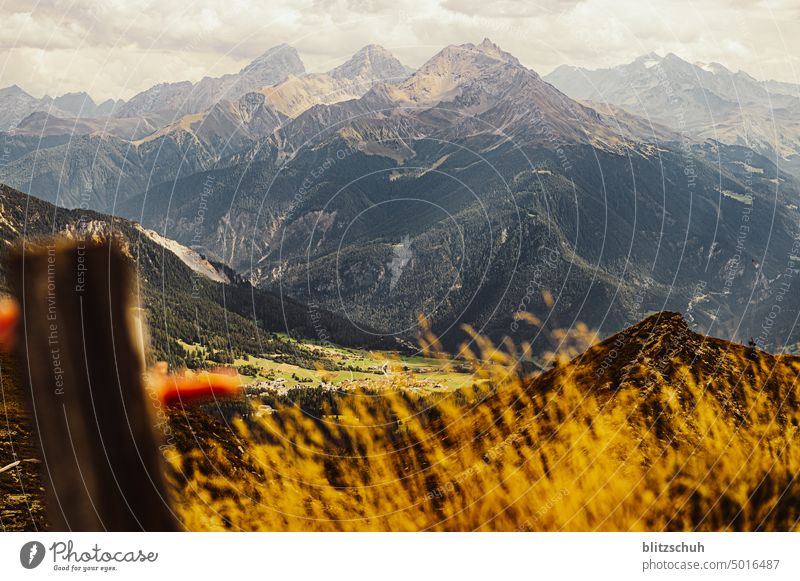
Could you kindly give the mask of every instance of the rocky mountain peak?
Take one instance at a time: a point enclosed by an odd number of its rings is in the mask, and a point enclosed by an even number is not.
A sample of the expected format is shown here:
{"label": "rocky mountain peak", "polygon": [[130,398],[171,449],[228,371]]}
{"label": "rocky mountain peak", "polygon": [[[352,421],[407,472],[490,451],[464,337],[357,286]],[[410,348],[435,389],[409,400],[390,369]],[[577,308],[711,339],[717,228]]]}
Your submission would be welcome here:
{"label": "rocky mountain peak", "polygon": [[475,66],[480,66],[500,62],[510,63],[515,65],[519,65],[518,59],[511,54],[502,50],[502,49],[487,38],[477,45],[470,43],[459,45],[450,45],[446,47],[426,63],[423,68],[428,64],[443,59],[460,59],[468,61]]}
{"label": "rocky mountain peak", "polygon": [[[595,345],[571,362],[567,367],[554,370],[550,375],[555,376],[572,374],[575,380],[602,390],[607,389],[615,390],[625,384],[636,384],[646,393],[657,383],[658,378],[667,378],[667,383],[679,387],[682,370],[691,369],[703,376],[726,380],[731,386],[741,379],[742,368],[761,363],[768,368],[775,368],[776,357],[754,348],[703,335],[692,330],[682,315],[676,312],[664,311],[654,314]],[[727,400],[730,394],[716,393],[720,397]]]}
{"label": "rocky mountain peak", "polygon": [[710,73],[718,75],[724,74],[727,75],[731,74],[731,71],[721,64],[717,62],[703,63],[705,62],[695,62],[694,65],[699,68]]}
{"label": "rocky mountain peak", "polygon": [[636,58],[634,62],[639,61],[643,61],[654,60],[658,61],[663,58],[655,51],[651,51]]}
{"label": "rocky mountain peak", "polygon": [[409,68],[404,66],[391,52],[379,45],[372,44],[364,47],[358,51],[346,62],[330,71],[329,75],[336,79],[358,80],[367,79],[373,79],[387,81],[395,81],[406,78],[411,72]]}
{"label": "rocky mountain peak", "polygon": [[693,71],[696,67],[691,63],[671,52],[664,56],[664,57],[660,62],[660,66],[669,68],[674,71]]}
{"label": "rocky mountain peak", "polygon": [[0,96],[4,97],[13,96],[22,96],[32,98],[34,98],[16,84],[0,89]]}
{"label": "rocky mountain peak", "polygon": [[238,74],[228,74],[217,78],[205,77],[195,84],[189,81],[166,83],[156,85],[136,95],[123,105],[112,109],[117,117],[141,117],[147,114],[154,114],[160,116],[160,121],[170,123],[177,118],[186,114],[205,111],[221,100],[235,100],[249,92],[281,82],[291,75],[302,75],[306,71],[296,49],[286,44],[282,44],[271,48],[242,68]]}
{"label": "rocky mountain peak", "polygon": [[[480,85],[492,92],[500,90],[523,68],[514,56],[501,50],[498,46],[487,39],[480,44],[449,45],[429,60],[414,74],[398,86],[399,94],[408,100],[421,103],[432,103],[448,99],[463,87]],[[526,71],[533,76],[539,76],[531,71]]]}
{"label": "rocky mountain peak", "polygon": [[269,49],[240,70],[239,75],[246,77],[258,77],[264,81],[264,85],[277,83],[291,74],[298,75],[305,73],[305,68],[297,50],[288,44],[283,43]]}
{"label": "rocky mountain peak", "polygon": [[77,115],[89,115],[95,113],[97,106],[93,99],[85,92],[70,92],[55,98],[53,101],[54,106],[61,110]]}
{"label": "rocky mountain peak", "polygon": [[494,58],[516,64],[519,64],[518,59],[509,53],[502,50],[498,45],[494,43],[488,38],[486,38],[478,45],[473,47],[474,49]]}

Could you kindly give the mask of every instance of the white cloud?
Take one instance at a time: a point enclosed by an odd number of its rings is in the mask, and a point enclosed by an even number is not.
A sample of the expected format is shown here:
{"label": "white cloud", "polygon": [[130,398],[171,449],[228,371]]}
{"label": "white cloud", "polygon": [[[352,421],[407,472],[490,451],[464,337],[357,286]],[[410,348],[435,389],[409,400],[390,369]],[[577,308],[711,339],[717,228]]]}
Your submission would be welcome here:
{"label": "white cloud", "polygon": [[417,66],[448,43],[479,42],[486,35],[542,74],[563,63],[594,67],[624,63],[647,51],[673,52],[691,61],[718,61],[734,69],[743,69],[758,77],[800,82],[797,57],[800,52],[800,7],[795,0],[712,0],[705,2],[662,0],[634,3],[624,0],[500,0],[494,3],[483,0],[283,0],[199,0],[184,2],[169,0],[12,0],[0,6],[0,86],[16,83],[36,95],[86,90],[97,99],[127,97],[157,82],[183,80],[235,71],[268,48],[284,41],[298,48],[309,70],[323,70],[341,62],[366,43],[381,43],[410,65]]}

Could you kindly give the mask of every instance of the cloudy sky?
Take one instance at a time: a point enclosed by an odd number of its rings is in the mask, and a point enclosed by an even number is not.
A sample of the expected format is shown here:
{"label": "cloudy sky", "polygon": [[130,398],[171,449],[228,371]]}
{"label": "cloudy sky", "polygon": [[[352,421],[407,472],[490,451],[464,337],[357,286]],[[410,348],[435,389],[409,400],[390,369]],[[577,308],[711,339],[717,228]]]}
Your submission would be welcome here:
{"label": "cloudy sky", "polygon": [[690,2],[679,0],[375,0],[0,0],[0,86],[17,84],[36,96],[86,90],[97,100],[128,97],[158,82],[187,80],[233,72],[273,45],[286,42],[298,48],[308,70],[321,71],[340,63],[361,46],[371,43],[383,44],[408,65],[418,66],[448,43],[480,42],[486,36],[543,75],[562,63],[593,67],[617,65],[646,52],[673,52],[690,61],[719,62],[735,70],[744,69],[757,78],[800,82],[800,3],[796,0],[713,0]]}

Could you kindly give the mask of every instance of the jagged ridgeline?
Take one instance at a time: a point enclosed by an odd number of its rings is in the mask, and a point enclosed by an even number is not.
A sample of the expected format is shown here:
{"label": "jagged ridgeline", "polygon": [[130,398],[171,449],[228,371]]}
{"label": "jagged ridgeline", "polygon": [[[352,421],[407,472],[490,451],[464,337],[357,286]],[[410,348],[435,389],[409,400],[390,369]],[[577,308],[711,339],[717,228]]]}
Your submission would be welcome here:
{"label": "jagged ridgeline", "polygon": [[[239,71],[222,77],[155,85],[127,101],[96,105],[84,94],[42,103],[15,87],[0,92],[0,104],[9,104],[0,124],[8,158],[0,167],[0,180],[59,205],[118,213],[223,263],[260,287],[339,313],[388,335],[413,339],[420,312],[451,350],[465,338],[460,323],[472,324],[497,341],[508,335],[521,342],[512,316],[522,309],[565,326],[579,320],[609,335],[652,312],[667,309],[687,313],[699,330],[744,343],[751,337],[773,352],[800,343],[794,320],[800,311],[800,293],[786,293],[779,322],[769,317],[783,286],[796,284],[800,254],[800,184],[790,172],[797,165],[797,87],[754,80],[716,65],[694,66],[674,56],[648,55],[618,70],[587,72],[565,67],[544,78],[486,38],[481,44],[448,45],[413,72],[380,46],[366,46],[341,65],[323,73],[307,73],[295,48],[276,46]],[[544,288],[553,292],[553,306],[541,300]]]}
{"label": "jagged ridgeline", "polygon": [[181,517],[190,530],[517,530],[584,531],[797,530],[800,517],[800,470],[798,357],[780,356],[693,333],[680,315],[663,311],[588,349],[585,353],[535,378],[522,378],[515,369],[515,359],[497,351],[483,338],[473,388],[428,395],[407,389],[402,375],[376,380],[356,391],[317,393],[318,398],[263,395],[274,411],[269,415],[253,415],[237,422],[234,429],[201,412],[174,415],[177,451],[172,457],[172,480]]}
{"label": "jagged ridgeline", "polygon": [[[498,341],[508,334],[518,340],[512,314],[523,309],[564,326],[579,320],[609,335],[652,312],[667,308],[690,314],[701,330],[741,342],[759,336],[780,284],[797,276],[799,184],[775,159],[742,146],[686,137],[626,112],[600,112],[568,97],[489,41],[445,48],[407,78],[373,85],[359,98],[315,105],[286,120],[276,130],[205,171],[157,185],[120,203],[117,211],[186,244],[197,237],[209,254],[248,276],[264,289],[283,289],[300,301],[339,311],[390,334],[415,329],[417,314],[424,313],[443,342],[453,350],[464,338],[459,324],[469,323]],[[760,344],[774,351],[799,341],[797,328],[775,325]],[[206,221],[196,230],[191,219],[198,211],[198,192],[202,192]],[[799,311],[795,301],[784,304],[784,319],[792,322]],[[541,298],[544,289],[554,292],[554,306]]]}
{"label": "jagged ridgeline", "polygon": [[321,309],[312,310],[290,298],[255,289],[227,269],[214,265],[189,250],[129,221],[88,211],[62,209],[0,184],[0,236],[8,248],[24,239],[61,234],[67,236],[89,234],[101,237],[116,236],[121,240],[126,254],[136,264],[139,275],[139,295],[149,323],[153,359],[165,360],[179,366],[192,362],[181,343],[205,346],[210,363],[231,363],[234,357],[269,352],[311,358],[297,342],[287,340],[286,335],[331,341],[344,345],[375,347],[382,346],[375,336],[354,327],[345,319]]}
{"label": "jagged ridgeline", "polygon": [[691,63],[672,53],[662,56],[650,52],[629,63],[609,68],[592,70],[565,65],[561,66],[543,78],[572,98],[590,103],[599,110],[629,111],[698,139],[709,138],[731,144],[745,144],[768,158],[780,160],[780,165],[798,175],[798,113],[800,88],[797,84],[758,80],[743,70],[735,72],[718,63]]}

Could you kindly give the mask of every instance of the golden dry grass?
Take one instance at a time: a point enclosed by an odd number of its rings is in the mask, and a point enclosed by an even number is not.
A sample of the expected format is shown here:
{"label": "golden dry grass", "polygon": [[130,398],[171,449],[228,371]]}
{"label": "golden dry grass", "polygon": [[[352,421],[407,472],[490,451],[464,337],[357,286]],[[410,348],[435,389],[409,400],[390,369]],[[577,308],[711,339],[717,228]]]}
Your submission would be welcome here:
{"label": "golden dry grass", "polygon": [[[171,477],[181,518],[189,530],[392,531],[447,530],[647,531],[674,530],[797,530],[800,513],[800,447],[798,443],[798,359],[772,356],[694,334],[641,324],[635,330],[593,346],[582,356],[535,379],[521,379],[507,348],[501,352],[477,337],[476,375],[487,381],[477,388],[433,396],[408,392],[402,375],[388,378],[361,392],[340,396],[338,415],[315,418],[290,405],[271,415],[237,422],[227,444],[186,451],[174,460]],[[427,347],[435,349],[436,341],[429,337]]]}

